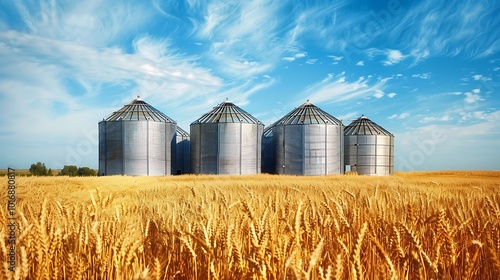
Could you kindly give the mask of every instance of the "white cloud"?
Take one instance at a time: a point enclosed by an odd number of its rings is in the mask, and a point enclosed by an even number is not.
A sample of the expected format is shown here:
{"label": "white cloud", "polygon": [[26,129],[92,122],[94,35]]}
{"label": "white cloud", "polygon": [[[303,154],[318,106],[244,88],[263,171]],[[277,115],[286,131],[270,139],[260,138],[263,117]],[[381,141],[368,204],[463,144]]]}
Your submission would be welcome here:
{"label": "white cloud", "polygon": [[428,73],[414,74],[411,76],[414,78],[429,79],[431,78],[431,74],[430,72],[426,72]]}
{"label": "white cloud", "polygon": [[494,2],[486,1],[462,0],[459,6],[446,2],[420,1],[400,15],[397,20],[391,23],[386,30],[393,42],[403,42],[416,63],[430,55],[436,56],[441,55],[454,56],[461,55],[478,58],[488,56],[498,52],[500,48],[499,39],[499,31],[496,27],[495,13],[498,5]]}
{"label": "white cloud", "polygon": [[386,58],[385,59],[381,61],[383,65],[388,66],[397,64],[409,56],[407,55],[403,55],[402,51],[391,49],[383,49],[369,48],[364,51],[364,52],[368,57],[368,58],[372,59],[378,56],[383,56]]}
{"label": "white cloud", "polygon": [[410,113],[406,113],[408,112],[404,113],[403,113],[399,115],[398,119],[405,119],[409,117],[410,115]]}
{"label": "white cloud", "polygon": [[491,78],[485,77],[484,75],[476,74],[477,75],[473,75],[472,78],[476,81],[490,81],[493,79]]}
{"label": "white cloud", "polygon": [[306,64],[315,64],[318,60],[319,59],[307,59]]}
{"label": "white cloud", "polygon": [[475,103],[476,102],[481,100],[480,96],[476,94],[474,94],[470,92],[466,92],[465,94],[466,98],[464,100],[466,103],[471,104]]}
{"label": "white cloud", "polygon": [[373,92],[383,91],[385,85],[388,79],[382,79],[374,81],[370,78],[359,77],[356,81],[348,82],[343,71],[342,73],[334,77],[331,73],[323,80],[306,88],[304,92],[310,99],[317,103],[324,102],[333,103],[338,102],[342,102],[372,95]]}
{"label": "white cloud", "polygon": [[472,92],[472,93],[479,94],[480,93],[480,89],[476,88],[477,89],[473,89]]}
{"label": "white cloud", "polygon": [[353,112],[343,115],[338,116],[336,117],[344,123],[344,124],[348,124],[352,121],[358,118],[361,115],[357,112]]}
{"label": "white cloud", "polygon": [[360,61],[355,64],[358,66],[364,66],[364,61]]}
{"label": "white cloud", "polygon": [[393,114],[386,119],[405,119],[409,117],[410,117],[410,113],[406,112],[400,114],[399,115],[397,114]]}
{"label": "white cloud", "polygon": [[497,111],[489,112],[482,111],[464,112],[460,113],[462,122],[463,121],[465,121],[473,119],[481,120],[491,122],[496,122],[500,121],[500,110],[495,110]]}
{"label": "white cloud", "polygon": [[396,50],[388,50],[387,53],[387,60],[383,62],[385,66],[386,65],[391,65],[398,64],[398,63],[406,58],[407,57],[400,52],[402,51]]}
{"label": "white cloud", "polygon": [[282,60],[288,61],[291,62],[297,60],[295,59],[303,58],[307,56],[307,52],[300,52],[296,53],[292,56],[283,57]]}
{"label": "white cloud", "polygon": [[102,1],[94,0],[92,1],[44,1],[40,2],[22,1],[13,2],[16,12],[20,16],[19,20],[24,24],[25,33],[42,37],[49,39],[62,39],[66,42],[70,42],[95,47],[106,47],[116,43],[130,32],[134,32],[140,28],[148,24],[150,17],[156,13],[154,7],[148,3],[136,2],[128,2]]}
{"label": "white cloud", "polygon": [[[186,11],[194,28],[192,32],[202,40],[206,40],[209,47],[206,53],[202,53],[203,57],[210,61],[213,69],[231,80],[237,79],[242,80],[261,75],[274,69],[280,61],[292,61],[307,56],[306,52],[297,52],[298,48],[293,42],[287,43],[288,39],[282,37],[283,28],[282,17],[277,16],[285,3],[269,0],[257,0],[242,2],[212,1],[198,2],[199,8]],[[171,23],[177,27],[178,22]]]}
{"label": "white cloud", "polygon": [[294,55],[296,56],[294,57],[298,58],[302,58],[307,56],[307,52],[300,52]]}
{"label": "white cloud", "polygon": [[391,98],[395,97],[397,94],[393,92],[392,93],[388,93],[387,95],[390,99]]}
{"label": "white cloud", "polygon": [[373,96],[379,99],[383,97],[385,95],[383,91],[379,90],[376,90],[374,95]]}
{"label": "white cloud", "polygon": [[448,121],[452,119],[449,115],[445,115],[441,117],[425,117],[421,120],[420,121],[421,123],[434,122],[444,122]]}
{"label": "white cloud", "polygon": [[340,61],[344,58],[343,56],[339,56],[329,55],[328,57],[335,61]]}

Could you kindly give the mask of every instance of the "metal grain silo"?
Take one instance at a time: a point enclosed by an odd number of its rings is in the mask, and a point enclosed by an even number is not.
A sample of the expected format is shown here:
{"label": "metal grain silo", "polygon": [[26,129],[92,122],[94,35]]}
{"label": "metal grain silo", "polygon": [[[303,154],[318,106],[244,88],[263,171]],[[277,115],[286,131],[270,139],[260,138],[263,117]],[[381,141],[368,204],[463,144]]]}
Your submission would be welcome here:
{"label": "metal grain silo", "polygon": [[176,146],[174,174],[180,175],[181,174],[186,174],[190,173],[190,134],[178,126],[177,125],[176,134]]}
{"label": "metal grain silo", "polygon": [[346,127],[344,131],[345,151],[345,162],[346,166],[350,166],[350,170],[362,175],[392,175],[394,170],[394,135],[364,116],[361,116]]}
{"label": "metal grain silo", "polygon": [[191,172],[195,174],[259,174],[261,170],[261,141],[263,130],[263,124],[255,118],[231,102],[225,101],[217,106],[194,122],[190,125],[191,147]]}
{"label": "metal grain silo", "polygon": [[275,146],[276,173],[281,174],[304,175],[317,175],[340,174],[344,173],[343,154],[343,131],[344,127],[341,121],[312,104],[308,101],[297,108],[296,108],[272,125],[273,135]]}
{"label": "metal grain silo", "polygon": [[98,124],[99,128],[99,175],[147,175],[158,176],[171,174],[171,164],[173,148],[175,141],[176,122],[138,97],[138,98],[112,114]]}

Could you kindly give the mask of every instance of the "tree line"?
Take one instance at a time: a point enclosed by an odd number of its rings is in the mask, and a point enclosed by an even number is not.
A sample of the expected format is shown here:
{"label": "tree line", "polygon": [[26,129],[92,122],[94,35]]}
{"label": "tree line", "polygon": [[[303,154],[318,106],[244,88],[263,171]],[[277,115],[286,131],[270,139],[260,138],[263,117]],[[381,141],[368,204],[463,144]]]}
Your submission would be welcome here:
{"label": "tree line", "polygon": [[[61,170],[58,175],[63,176],[97,176],[97,171],[88,167],[78,167],[74,165],[65,165]],[[29,171],[31,175],[36,176],[54,176],[53,172],[51,168],[46,168],[45,164],[41,162],[37,162],[36,164],[31,164]]]}

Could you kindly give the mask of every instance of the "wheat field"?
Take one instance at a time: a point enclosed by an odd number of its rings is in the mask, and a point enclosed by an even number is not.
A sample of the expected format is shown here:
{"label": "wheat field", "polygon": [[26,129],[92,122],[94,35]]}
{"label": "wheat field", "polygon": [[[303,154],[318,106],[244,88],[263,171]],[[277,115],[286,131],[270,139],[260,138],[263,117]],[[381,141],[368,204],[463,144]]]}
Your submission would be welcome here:
{"label": "wheat field", "polygon": [[[500,172],[467,172],[397,173],[391,177],[342,176],[306,177],[262,175],[254,176],[211,176],[125,177],[121,176],[80,178],[60,177],[17,177],[17,201],[16,268],[14,273],[8,270],[7,226],[1,228],[0,279],[498,279],[500,272]],[[0,200],[7,202],[7,178],[0,177],[5,183],[0,193]],[[7,207],[3,206],[0,215],[2,226],[7,224]]]}

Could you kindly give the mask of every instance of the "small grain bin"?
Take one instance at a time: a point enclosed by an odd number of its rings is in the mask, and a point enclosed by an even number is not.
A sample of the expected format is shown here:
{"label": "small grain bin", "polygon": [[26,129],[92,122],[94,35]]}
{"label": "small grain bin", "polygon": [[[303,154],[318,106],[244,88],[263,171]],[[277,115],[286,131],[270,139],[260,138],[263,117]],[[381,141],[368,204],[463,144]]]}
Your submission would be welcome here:
{"label": "small grain bin", "polygon": [[394,135],[365,116],[361,116],[346,127],[344,131],[345,151],[345,163],[351,170],[356,172],[361,175],[392,175],[394,170]]}
{"label": "small grain bin", "polygon": [[190,134],[178,126],[177,125],[176,134],[176,154],[175,159],[174,174],[180,175],[181,174],[186,174],[190,173]]}
{"label": "small grain bin", "polygon": [[261,140],[264,126],[261,122],[231,102],[226,100],[192,123],[190,127],[191,145],[191,172],[195,174],[259,174],[261,170]]}
{"label": "small grain bin", "polygon": [[344,173],[343,154],[343,131],[344,127],[341,121],[312,104],[308,101],[296,108],[272,125],[272,136],[275,146],[275,170],[277,174],[308,175],[319,175],[340,174]]}
{"label": "small grain bin", "polygon": [[171,174],[171,165],[173,145],[175,140],[176,122],[138,97],[130,103],[101,121],[98,125],[99,129],[99,175],[147,175],[158,176]]}

